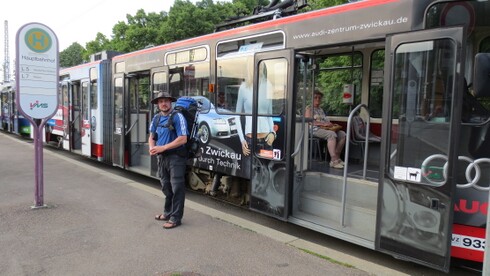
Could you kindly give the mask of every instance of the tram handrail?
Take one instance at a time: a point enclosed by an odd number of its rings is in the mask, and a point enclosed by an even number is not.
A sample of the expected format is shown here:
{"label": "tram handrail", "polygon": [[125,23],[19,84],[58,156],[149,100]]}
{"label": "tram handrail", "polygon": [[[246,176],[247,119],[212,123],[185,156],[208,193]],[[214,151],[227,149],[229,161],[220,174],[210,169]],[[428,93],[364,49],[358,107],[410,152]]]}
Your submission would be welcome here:
{"label": "tram handrail", "polygon": [[125,136],[129,134],[132,130],[134,126],[138,123],[139,119],[138,117],[132,124],[129,129],[125,132]]}
{"label": "tram handrail", "polygon": [[366,110],[368,117],[366,124],[365,144],[364,151],[363,156],[364,154],[364,159],[362,179],[366,179],[367,165],[368,150],[370,130],[370,114],[367,105],[363,104],[360,104],[354,108],[350,113],[347,122],[346,144],[345,149],[345,157],[346,155],[345,161],[343,177],[342,192],[342,200],[341,219],[340,219],[342,227],[345,227],[345,219],[346,197],[347,175],[349,162],[348,161],[349,152],[350,148],[351,132],[352,116],[362,108]]}
{"label": "tram handrail", "polygon": [[303,144],[304,136],[304,130],[303,128],[301,135],[301,136],[298,142],[297,141],[297,145],[294,152],[291,154],[291,158],[292,156],[293,158],[299,153],[301,148]]}

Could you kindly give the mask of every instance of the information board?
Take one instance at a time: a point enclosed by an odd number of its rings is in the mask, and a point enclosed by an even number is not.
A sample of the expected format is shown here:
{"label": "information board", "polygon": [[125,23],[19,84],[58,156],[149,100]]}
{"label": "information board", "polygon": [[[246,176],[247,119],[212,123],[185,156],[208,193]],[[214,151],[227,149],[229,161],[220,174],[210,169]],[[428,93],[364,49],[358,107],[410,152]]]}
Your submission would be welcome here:
{"label": "information board", "polygon": [[29,23],[20,28],[16,37],[16,80],[18,107],[25,115],[34,119],[43,119],[51,117],[56,112],[58,104],[58,71],[59,67],[58,52],[58,41],[54,32],[48,27],[39,23]]}

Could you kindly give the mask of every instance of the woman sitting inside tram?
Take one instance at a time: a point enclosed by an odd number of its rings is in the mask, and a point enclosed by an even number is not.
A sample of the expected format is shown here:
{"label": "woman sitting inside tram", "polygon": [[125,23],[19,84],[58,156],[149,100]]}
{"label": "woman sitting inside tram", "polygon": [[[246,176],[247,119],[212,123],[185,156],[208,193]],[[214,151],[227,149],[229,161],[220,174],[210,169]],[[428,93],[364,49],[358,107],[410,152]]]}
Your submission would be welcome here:
{"label": "woman sitting inside tram", "polygon": [[335,124],[331,123],[324,111],[320,106],[323,98],[323,93],[315,89],[313,99],[313,109],[311,106],[307,106],[305,112],[305,118],[313,118],[312,125],[312,133],[314,137],[327,141],[327,149],[331,159],[329,164],[331,168],[340,169],[344,168],[344,163],[340,157],[342,151],[345,144],[346,136],[345,132],[335,128]]}

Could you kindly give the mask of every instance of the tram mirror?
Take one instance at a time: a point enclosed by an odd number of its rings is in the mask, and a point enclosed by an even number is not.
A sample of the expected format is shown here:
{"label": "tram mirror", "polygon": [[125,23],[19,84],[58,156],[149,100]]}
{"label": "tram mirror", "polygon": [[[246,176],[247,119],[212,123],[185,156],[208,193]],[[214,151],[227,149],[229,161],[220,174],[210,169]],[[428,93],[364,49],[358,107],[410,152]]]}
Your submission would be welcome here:
{"label": "tram mirror", "polygon": [[490,53],[479,53],[475,55],[474,78],[473,85],[474,97],[483,97],[490,96]]}

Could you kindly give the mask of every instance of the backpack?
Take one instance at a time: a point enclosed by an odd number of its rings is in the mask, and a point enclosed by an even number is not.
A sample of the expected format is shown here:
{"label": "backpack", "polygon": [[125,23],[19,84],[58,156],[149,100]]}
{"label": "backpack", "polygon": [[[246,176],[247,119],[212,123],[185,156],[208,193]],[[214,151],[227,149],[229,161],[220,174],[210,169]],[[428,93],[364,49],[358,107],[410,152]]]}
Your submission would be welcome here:
{"label": "backpack", "polygon": [[[177,99],[173,110],[169,118],[166,123],[163,127],[166,127],[173,130],[173,117],[177,112],[181,113],[184,117],[186,121],[187,127],[187,142],[185,145],[186,152],[182,154],[184,156],[188,158],[196,158],[200,156],[200,141],[197,136],[197,119],[200,111],[201,103],[191,97],[184,96]],[[158,118],[157,123],[159,120],[159,115]]]}

